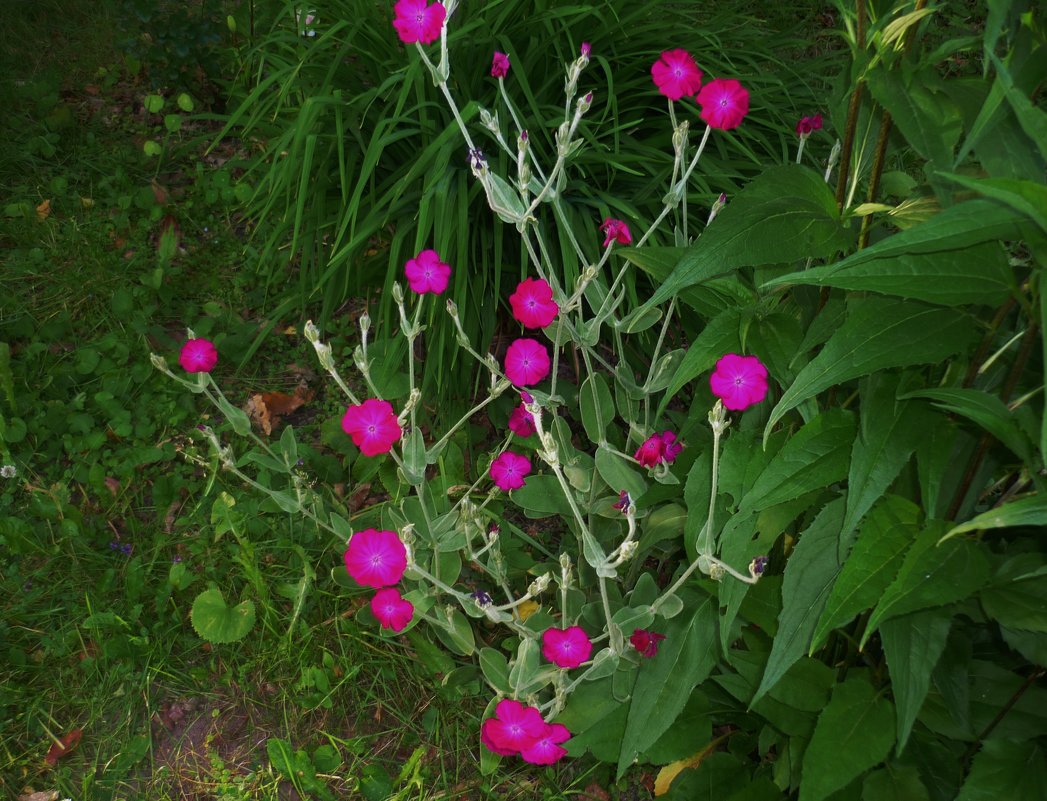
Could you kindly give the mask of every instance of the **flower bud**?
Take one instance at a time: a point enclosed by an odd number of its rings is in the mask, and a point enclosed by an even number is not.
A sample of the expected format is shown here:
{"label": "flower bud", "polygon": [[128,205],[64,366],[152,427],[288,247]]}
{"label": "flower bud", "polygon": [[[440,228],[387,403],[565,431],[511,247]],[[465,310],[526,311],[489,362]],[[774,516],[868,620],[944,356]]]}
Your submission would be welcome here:
{"label": "flower bud", "polygon": [[593,93],[590,91],[578,101],[576,108],[578,114],[585,114],[591,107],[593,99]]}
{"label": "flower bud", "polygon": [[708,420],[714,433],[718,435],[722,434],[730,424],[730,420],[726,416],[726,409],[720,399],[718,399],[708,414]]}
{"label": "flower bud", "polygon": [[304,335],[308,341],[314,344],[319,341],[319,330],[312,320],[308,320],[303,329]]}
{"label": "flower bud", "polygon": [[402,305],[404,301],[404,294],[402,286],[398,281],[394,281],[392,288],[392,294],[394,301],[397,305]]}
{"label": "flower bud", "polygon": [[361,314],[358,322],[362,334],[366,337],[371,325],[371,320],[367,312]]}
{"label": "flower bud", "polygon": [[328,371],[334,370],[334,361],[331,347],[316,340],[313,344],[322,368]]}
{"label": "flower bud", "polygon": [[475,177],[480,178],[488,171],[488,164],[486,158],[483,153],[479,148],[473,148],[468,151],[467,162]]}
{"label": "flower bud", "polygon": [[580,48],[580,59],[584,61],[587,65],[590,59],[591,50],[591,46],[589,42],[583,41]]}
{"label": "flower bud", "polygon": [[500,126],[497,114],[497,111],[493,114],[481,106],[480,111],[481,124],[488,130],[497,136],[500,135]]}
{"label": "flower bud", "polygon": [[549,573],[545,573],[533,581],[528,588],[528,593],[533,596],[541,594],[549,585],[552,579],[552,575]]}
{"label": "flower bud", "polygon": [[150,354],[150,360],[154,367],[159,370],[166,373],[170,371],[165,358],[156,354]]}
{"label": "flower bud", "polygon": [[726,574],[724,568],[717,564],[713,564],[710,568],[709,573],[710,578],[715,581],[721,581]]}
{"label": "flower bud", "polygon": [[711,223],[720,212],[726,206],[727,197],[725,193],[721,193],[710,209],[710,213],[707,221],[707,225]]}
{"label": "flower bud", "polygon": [[448,313],[454,320],[458,320],[458,309],[456,303],[452,300],[448,298],[446,307]]}

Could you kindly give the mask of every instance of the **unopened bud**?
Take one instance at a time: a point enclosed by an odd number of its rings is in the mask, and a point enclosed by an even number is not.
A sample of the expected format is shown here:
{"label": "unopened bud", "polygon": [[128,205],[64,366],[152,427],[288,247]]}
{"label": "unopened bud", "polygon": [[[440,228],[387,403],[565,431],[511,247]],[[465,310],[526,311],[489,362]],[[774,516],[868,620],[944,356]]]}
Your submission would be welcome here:
{"label": "unopened bud", "polygon": [[590,60],[591,48],[591,44],[585,40],[581,45],[580,50],[580,58],[584,60],[586,64]]}
{"label": "unopened bud", "polygon": [[572,564],[570,556],[568,553],[565,552],[560,555],[559,560],[562,570],[566,572],[570,570]]}
{"label": "unopened bud", "polygon": [[304,335],[309,342],[314,343],[319,342],[319,330],[312,320],[308,320],[303,329]]}
{"label": "unopened bud", "polygon": [[552,579],[551,573],[546,573],[534,580],[528,587],[528,593],[533,596],[541,594],[549,585]]}
{"label": "unopened bud", "polygon": [[586,113],[591,107],[593,99],[593,93],[590,91],[577,102],[577,111],[580,115]]}
{"label": "unopened bud", "polygon": [[156,354],[150,354],[150,359],[153,366],[157,369],[163,372],[170,372],[165,358]]}
{"label": "unopened bud", "polygon": [[487,129],[496,135],[500,133],[500,126],[496,112],[493,114],[481,106],[480,111],[481,124]]}
{"label": "unopened bud", "polygon": [[707,225],[711,223],[725,206],[727,201],[727,197],[725,193],[721,193],[715,202],[712,204],[707,222]]}
{"label": "unopened bud", "polygon": [[365,337],[371,326],[371,320],[366,311],[359,317],[359,326],[362,333]]}
{"label": "unopened bud", "polygon": [[397,305],[402,305],[404,301],[404,293],[402,287],[398,281],[394,281],[392,288],[392,294],[394,301]]}
{"label": "unopened bud", "polygon": [[726,574],[724,568],[714,563],[710,568],[709,575],[712,580],[720,582]]}
{"label": "unopened bud", "polygon": [[459,319],[458,318],[458,309],[456,303],[452,300],[448,299],[446,306],[448,314],[455,320]]}
{"label": "unopened bud", "polygon": [[314,340],[313,345],[322,368],[328,371],[334,370],[334,361],[331,346]]}

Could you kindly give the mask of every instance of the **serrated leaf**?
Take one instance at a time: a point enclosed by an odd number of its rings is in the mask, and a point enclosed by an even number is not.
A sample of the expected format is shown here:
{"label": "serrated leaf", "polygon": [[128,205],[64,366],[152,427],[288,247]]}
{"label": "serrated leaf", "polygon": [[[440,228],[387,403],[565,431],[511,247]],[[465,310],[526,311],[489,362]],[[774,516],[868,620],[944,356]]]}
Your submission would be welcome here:
{"label": "serrated leaf", "polygon": [[859,434],[854,440],[848,477],[847,512],[842,526],[846,533],[851,531],[891,484],[916,448],[922,434],[931,427],[928,415],[915,404],[895,400],[899,382],[897,376],[878,374],[864,381],[861,386],[861,422]]}
{"label": "serrated leaf", "polygon": [[800,165],[785,165],[770,168],[749,183],[718,216],[716,220],[680,260],[671,274],[636,313],[641,313],[690,287],[740,267],[782,263],[807,258],[829,257],[849,246],[852,234],[841,223],[835,201],[821,174]]}
{"label": "serrated leaf", "polygon": [[881,70],[870,70],[867,76],[868,85],[871,93],[878,103],[892,115],[894,123],[903,134],[910,145],[925,158],[940,167],[951,166],[953,153],[962,129],[962,118],[958,107],[944,92],[936,91],[926,72],[905,76],[901,70]]}
{"label": "serrated leaf", "polygon": [[990,433],[1023,461],[1030,462],[1033,458],[1033,444],[1021,430],[1010,411],[1000,398],[995,395],[980,390],[965,388],[933,388],[919,390],[905,394],[902,399],[916,397],[927,398],[949,413],[961,415],[971,420]]}
{"label": "serrated leaf", "polygon": [[1021,499],[983,513],[966,522],[951,528],[945,536],[945,539],[970,531],[1021,526],[1040,526],[1047,525],[1047,497],[1037,495]]}
{"label": "serrated leaf", "polygon": [[959,306],[968,304],[997,306],[1010,295],[1014,276],[1001,246],[994,241],[961,248],[927,253],[903,253],[881,258],[870,258],[865,251],[860,251],[861,258],[851,257],[836,264],[817,267],[777,278],[764,284],[763,289],[794,285],[826,286],[857,291],[869,291],[947,306]]}
{"label": "serrated leaf", "polygon": [[752,513],[796,498],[810,491],[828,486],[847,476],[851,448],[855,434],[855,419],[851,412],[835,407],[814,418],[791,437],[774,457],[739,503],[739,514]]}
{"label": "serrated leaf", "polygon": [[718,660],[716,607],[712,599],[706,596],[695,605],[693,613],[673,618],[665,627],[666,640],[661,643],[656,657],[646,661],[639,669],[630,704],[618,762],[617,774],[620,778],[636,756],[652,745],[673,722],[682,710],[692,689],[709,675]]}
{"label": "serrated leaf", "polygon": [[1036,576],[989,587],[980,592],[980,598],[987,615],[1003,627],[1047,634],[1047,576],[1043,575]]}
{"label": "serrated leaf", "polygon": [[952,310],[932,308],[915,302],[878,298],[856,298],[849,304],[847,320],[830,338],[818,355],[803,368],[772,411],[764,432],[765,443],[772,428],[787,412],[831,386],[883,369],[939,362],[968,346],[976,334],[969,318]]}
{"label": "serrated leaf", "polygon": [[877,770],[867,775],[862,786],[862,801],[930,801],[928,790],[922,782],[918,768],[912,765],[895,765],[889,763],[888,767]]}
{"label": "serrated leaf", "polygon": [[932,673],[945,648],[952,620],[952,612],[940,610],[927,610],[889,619],[881,625],[880,632],[890,674],[897,718],[897,752],[901,753],[907,742],[914,723],[930,686]]}
{"label": "serrated leaf", "polygon": [[862,611],[875,605],[888,585],[892,582],[919,530],[920,508],[900,496],[888,496],[872,509],[861,526],[857,541],[843,565],[814,632],[809,653],[813,653],[823,645],[831,631],[847,623]]}
{"label": "serrated leaf", "polygon": [[1047,767],[1042,750],[1035,742],[997,739],[985,740],[972,763],[970,772],[955,801],[1041,801],[1047,781]]}
{"label": "serrated leaf", "polygon": [[846,786],[865,771],[879,763],[886,757],[894,743],[894,710],[890,703],[877,695],[875,690],[868,682],[858,678],[851,678],[835,687],[831,699],[819,718],[813,735],[804,755],[799,796],[799,801],[821,801]]}
{"label": "serrated leaf", "polygon": [[786,565],[782,592],[783,606],[778,617],[778,628],[762,679],[752,699],[752,703],[759,701],[782,677],[786,672],[805,652],[841,567],[838,554],[846,551],[846,547],[841,548],[839,542],[845,507],[844,499],[840,498],[825,506],[811,524],[802,534]]}
{"label": "serrated leaf", "polygon": [[887,587],[873,612],[861,642],[862,648],[882,621],[918,610],[944,605],[965,599],[983,586],[989,578],[990,568],[985,551],[979,544],[964,540],[952,540],[938,545],[943,529],[943,523],[935,522],[921,533],[907,554],[894,581]]}
{"label": "serrated leaf", "polygon": [[253,602],[246,600],[230,608],[227,604],[220,590],[212,588],[200,593],[194,601],[191,611],[191,622],[198,635],[209,642],[217,644],[236,642],[247,636],[255,622],[255,608]]}

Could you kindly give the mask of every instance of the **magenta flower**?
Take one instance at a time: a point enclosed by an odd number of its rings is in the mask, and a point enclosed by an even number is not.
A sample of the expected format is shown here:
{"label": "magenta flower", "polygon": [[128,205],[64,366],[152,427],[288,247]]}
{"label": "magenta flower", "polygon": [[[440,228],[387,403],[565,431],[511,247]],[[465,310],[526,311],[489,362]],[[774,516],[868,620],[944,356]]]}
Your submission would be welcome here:
{"label": "magenta flower", "polygon": [[550,360],[546,348],[535,340],[527,338],[519,338],[510,344],[505,356],[504,363],[505,374],[512,383],[518,386],[524,386],[536,384],[543,380],[548,374],[550,370]]}
{"label": "magenta flower", "polygon": [[400,581],[407,566],[406,549],[395,531],[366,529],[353,534],[343,558],[347,571],[354,580],[361,585],[376,588],[391,586]]}
{"label": "magenta flower", "polygon": [[536,433],[536,428],[533,416],[526,408],[524,404],[522,403],[514,408],[508,420],[508,427],[514,434],[522,438],[526,438]]}
{"label": "magenta flower", "polygon": [[504,491],[508,491],[521,488],[525,483],[525,478],[532,470],[531,461],[526,457],[509,451],[505,451],[492,461],[489,470],[489,475],[497,486]]}
{"label": "magenta flower", "polygon": [[796,134],[802,137],[808,136],[815,131],[822,129],[822,119],[821,115],[805,116],[800,119],[796,126]]}
{"label": "magenta flower", "polygon": [[508,55],[498,51],[494,51],[490,73],[492,77],[499,78],[504,78],[508,73],[510,66],[510,61]]}
{"label": "magenta flower", "polygon": [[547,725],[536,708],[523,706],[518,700],[504,699],[496,706],[496,717],[485,720],[481,727],[481,743],[495,754],[505,755],[519,754],[524,748],[530,748],[547,735]]}
{"label": "magenta flower", "polygon": [[666,463],[671,464],[683,449],[683,445],[676,441],[676,435],[670,431],[664,431],[659,435],[663,443],[663,459]]}
{"label": "magenta flower", "polygon": [[405,265],[405,273],[410,289],[419,294],[431,293],[438,294],[442,293],[447,287],[451,272],[450,266],[442,262],[437,252],[431,249],[420,251],[414,258],[408,260]]}
{"label": "magenta flower", "polygon": [[634,457],[643,467],[653,468],[664,460],[665,454],[665,443],[660,434],[655,434],[644,441],[635,452]]}
{"label": "magenta flower", "polygon": [[566,629],[549,628],[543,632],[542,641],[542,651],[545,658],[559,667],[567,669],[576,668],[588,660],[592,650],[592,643],[581,626],[572,626]]}
{"label": "magenta flower", "polygon": [[619,500],[611,506],[625,514],[629,511],[632,503],[630,496],[626,490],[621,490],[620,493]]}
{"label": "magenta flower", "polygon": [[749,110],[749,94],[736,79],[714,79],[702,87],[695,100],[701,107],[701,119],[714,129],[728,130],[738,127]]}
{"label": "magenta flower", "polygon": [[559,745],[569,739],[571,735],[565,725],[555,723],[546,725],[544,732],[529,746],[521,749],[521,757],[528,763],[539,765],[550,765],[560,760],[568,752]]}
{"label": "magenta flower", "polygon": [[201,338],[189,339],[182,347],[179,356],[179,363],[187,373],[209,373],[216,365],[218,358],[217,350],[211,341]]}
{"label": "magenta flower", "polygon": [[765,366],[754,356],[741,356],[731,353],[721,357],[716,364],[714,372],[710,375],[710,386],[714,395],[721,399],[727,409],[734,411],[740,411],[764,400],[768,390],[768,374]]}
{"label": "magenta flower", "polygon": [[386,400],[368,399],[361,405],[349,405],[342,420],[342,429],[351,436],[353,442],[365,456],[373,456],[390,451],[394,443],[401,439],[402,433],[399,423],[391,405]]}
{"label": "magenta flower", "polygon": [[371,611],[379,622],[382,628],[388,628],[397,633],[401,632],[413,619],[414,606],[402,597],[397,589],[391,587],[378,590],[371,600]]}
{"label": "magenta flower", "polygon": [[525,278],[517,287],[513,294],[509,298],[514,318],[527,328],[543,328],[549,325],[555,318],[559,312],[559,307],[553,299],[551,286],[543,279]]}
{"label": "magenta flower", "polygon": [[610,218],[605,218],[599,229],[606,234],[603,247],[607,247],[613,242],[623,245],[630,245],[632,241],[631,233],[626,223],[621,220]]}
{"label": "magenta flower", "polygon": [[406,44],[418,43],[425,44],[433,42],[440,36],[446,16],[446,10],[442,3],[436,2],[427,6],[427,0],[398,0],[394,7],[395,16],[393,24],[401,41]]}
{"label": "magenta flower", "polygon": [[696,94],[701,87],[702,74],[691,55],[681,48],[662,52],[660,58],[651,67],[652,78],[660,93],[674,101],[680,100],[683,96]]}
{"label": "magenta flower", "polygon": [[643,629],[635,629],[633,633],[630,637],[630,642],[637,651],[644,657],[651,658],[656,655],[658,648],[658,643],[665,639],[665,635],[660,634]]}
{"label": "magenta flower", "polygon": [[580,47],[580,57],[587,61],[590,59],[591,49],[591,45],[588,41],[583,41]]}

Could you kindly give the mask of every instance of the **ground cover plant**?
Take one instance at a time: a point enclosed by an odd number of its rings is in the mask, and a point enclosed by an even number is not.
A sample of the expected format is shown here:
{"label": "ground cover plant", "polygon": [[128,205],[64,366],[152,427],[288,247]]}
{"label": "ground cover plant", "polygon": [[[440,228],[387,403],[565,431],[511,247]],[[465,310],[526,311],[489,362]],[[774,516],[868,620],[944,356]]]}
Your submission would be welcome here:
{"label": "ground cover plant", "polygon": [[[204,430],[217,462],[283,508],[348,546],[334,580],[376,590],[358,616],[393,635],[425,625],[433,642],[477,662],[457,668],[455,682],[487,684],[480,768],[493,773],[500,756],[546,765],[588,752],[623,775],[636,761],[664,766],[655,791],[672,798],[977,798],[991,793],[1035,799],[1043,780],[1043,549],[1032,535],[1045,522],[1042,334],[1043,111],[1034,104],[1044,43],[1038,19],[1018,4],[992,12],[980,37],[949,38],[924,5],[841,9],[852,57],[846,96],[829,114],[842,139],[813,171],[800,149],[825,122],[819,113],[795,119],[796,163],[772,166],[708,209],[701,235],[690,233],[686,186],[712,134],[741,127],[751,111],[747,89],[735,77],[703,74],[692,55],[679,47],[656,56],[649,74],[668,104],[673,162],[661,212],[649,223],[593,214],[604,243],[588,250],[559,206],[600,82],[590,89],[591,41],[566,64],[565,101],[545,153],[505,87],[515,76],[512,53],[494,49],[489,69],[499,86],[505,131],[490,111],[480,119],[507,156],[501,172],[480,147],[451,85],[452,27],[465,12],[459,5],[399,0],[393,24],[450,105],[472,173],[495,217],[520,235],[530,271],[508,299],[523,333],[496,355],[476,350],[453,299],[446,304],[456,343],[478,363],[485,390],[463,419],[446,430],[421,423],[424,396],[414,362],[427,297],[471,277],[424,240],[389,291],[408,359],[406,382],[397,390],[373,372],[372,319],[360,315],[361,341],[349,357],[363,383],[350,385],[316,325],[304,329],[320,363],[349,402],[340,425],[390,496],[345,518],[297,467],[298,443],[291,428],[271,447],[211,378],[212,343],[190,332],[176,371],[159,355],[155,366],[216,405],[232,433],[252,438],[244,453],[212,427]],[[466,469],[454,436],[481,412],[505,434]],[[223,605],[198,617],[217,639],[240,639],[251,629]],[[566,275],[541,221],[544,211],[582,268]],[[946,69],[957,53],[980,52],[992,82]],[[692,342],[669,336],[678,304],[705,322]],[[637,267],[658,278],[650,298],[620,291],[625,272]],[[667,217],[677,223],[668,244],[643,247]],[[688,137],[698,117],[705,126],[697,146]],[[518,514],[544,521],[523,531]]]}
{"label": "ground cover plant", "polygon": [[[571,98],[548,50],[483,36],[474,6],[405,1],[382,8],[382,44],[406,71],[389,79],[428,87],[423,109],[484,212],[483,235],[518,242],[523,260],[501,284],[500,338],[489,347],[468,303],[445,304],[487,276],[440,245],[457,234],[450,217],[415,221],[408,205],[372,247],[380,285],[318,327],[301,325],[241,268],[243,224],[228,210],[253,187],[235,171],[244,153],[211,149],[194,136],[180,93],[131,76],[110,55],[101,97],[129,95],[135,121],[114,133],[83,119],[80,94],[26,90],[14,108],[33,108],[6,157],[16,190],[4,202],[3,433],[0,533],[3,537],[3,791],[54,790],[62,797],[641,798],[922,798],[1038,797],[1043,778],[1043,314],[1042,20],[1020,3],[999,6],[972,26],[954,9],[862,4],[835,17],[851,56],[828,103],[765,115],[748,70],[669,42],[637,48],[635,75],[597,33],[558,42]],[[630,108],[625,92],[613,114],[599,103],[612,84],[643,87],[651,172],[613,151],[649,194],[647,207],[581,202],[567,229],[555,204],[602,189],[591,152]],[[424,384],[435,340],[446,343],[456,375],[478,375],[465,422],[434,413],[435,387]],[[287,7],[288,49],[343,46],[341,16]],[[728,186],[719,184],[752,127],[779,143]],[[252,3],[223,20],[233,65],[243,64]],[[692,182],[710,166],[718,185],[679,183],[711,124]],[[503,146],[485,130],[471,99],[499,114]],[[527,103],[527,74],[543,75],[549,101]],[[72,131],[39,123],[63,104],[76,124]]]}

